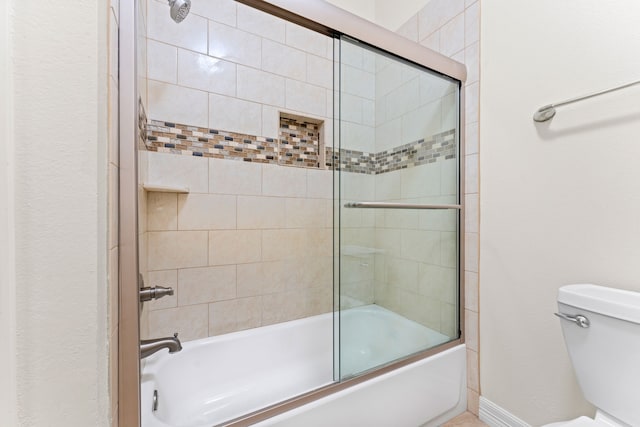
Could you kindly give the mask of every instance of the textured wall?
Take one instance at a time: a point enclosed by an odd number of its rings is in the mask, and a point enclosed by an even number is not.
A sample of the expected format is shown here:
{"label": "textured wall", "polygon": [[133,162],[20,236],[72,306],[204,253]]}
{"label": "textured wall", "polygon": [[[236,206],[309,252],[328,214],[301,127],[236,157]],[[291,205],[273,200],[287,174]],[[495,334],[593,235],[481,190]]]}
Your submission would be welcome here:
{"label": "textured wall", "polygon": [[15,224],[17,342],[18,426],[109,426],[108,366],[107,218],[108,36],[108,6],[105,1],[68,4],[41,2],[14,2],[13,29],[13,119],[15,147]]}
{"label": "textured wall", "polygon": [[12,3],[6,1],[0,4],[0,91],[3,95],[0,100],[0,138],[3,142],[0,146],[0,322],[3,326],[0,330],[0,340],[3,344],[0,348],[0,376],[3,380],[0,384],[0,411],[3,415],[3,421],[10,425],[16,425],[16,404],[15,341],[16,337],[15,324],[15,275],[14,212],[13,192],[15,163],[13,158],[14,142],[12,131],[13,124],[11,120],[13,95],[11,89],[12,72],[10,36],[12,23],[9,18]]}
{"label": "textured wall", "polygon": [[592,0],[517,2],[501,0],[482,3],[482,61],[483,83],[481,101],[482,179],[481,302],[482,395],[533,425],[537,425],[590,413],[572,372],[557,318],[551,314],[556,310],[557,289],[564,284],[588,282],[640,291],[640,255],[640,173],[638,168],[640,121],[639,86],[562,108],[550,123],[534,124],[531,114],[543,105],[637,80],[640,57],[632,52],[640,52],[640,3],[633,0],[616,1],[614,8],[610,3]]}

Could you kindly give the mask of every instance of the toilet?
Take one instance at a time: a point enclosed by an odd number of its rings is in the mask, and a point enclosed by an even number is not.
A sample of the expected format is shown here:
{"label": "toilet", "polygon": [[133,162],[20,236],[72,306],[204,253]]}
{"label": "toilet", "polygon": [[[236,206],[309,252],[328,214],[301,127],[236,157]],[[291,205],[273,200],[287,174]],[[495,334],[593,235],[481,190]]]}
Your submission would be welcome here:
{"label": "toilet", "polygon": [[560,287],[558,295],[558,313],[567,349],[577,378],[585,398],[598,409],[595,418],[582,417],[569,421],[548,424],[544,427],[640,427],[640,293],[589,284],[577,284]]}

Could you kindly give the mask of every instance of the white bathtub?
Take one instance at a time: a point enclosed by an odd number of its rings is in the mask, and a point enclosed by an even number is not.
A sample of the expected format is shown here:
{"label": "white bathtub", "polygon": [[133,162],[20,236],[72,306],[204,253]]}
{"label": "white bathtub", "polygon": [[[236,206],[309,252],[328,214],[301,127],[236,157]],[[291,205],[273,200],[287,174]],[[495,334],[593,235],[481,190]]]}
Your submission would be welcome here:
{"label": "white bathtub", "polygon": [[[149,358],[143,370],[141,391],[142,427],[210,427],[333,382],[333,313],[185,343],[180,353],[172,354],[163,351]],[[425,359],[257,424],[257,426],[300,427],[324,426],[349,427],[356,425],[405,427],[433,426],[464,411],[466,404],[465,364],[466,359],[464,346],[459,346],[432,357]],[[351,343],[341,349],[343,375],[363,371],[393,359],[445,341],[446,337],[375,305],[343,310],[341,317],[342,340]],[[158,392],[158,409],[152,411],[154,389]]]}

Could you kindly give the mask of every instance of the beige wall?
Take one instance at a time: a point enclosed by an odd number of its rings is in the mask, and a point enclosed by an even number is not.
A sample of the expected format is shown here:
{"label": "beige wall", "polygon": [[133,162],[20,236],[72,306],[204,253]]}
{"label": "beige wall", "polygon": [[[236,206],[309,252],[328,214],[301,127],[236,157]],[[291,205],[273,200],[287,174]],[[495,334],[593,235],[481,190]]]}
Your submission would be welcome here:
{"label": "beige wall", "polygon": [[3,253],[15,253],[15,262],[9,258],[11,276],[2,279],[15,283],[15,328],[8,331],[16,336],[15,369],[17,389],[16,420],[8,425],[91,426],[109,426],[108,349],[107,224],[108,124],[108,2],[85,2],[73,4],[10,1],[5,3],[12,9],[9,26],[12,30],[9,96],[12,100],[8,137],[8,160],[17,166],[9,172],[1,198],[9,198],[10,215],[15,217],[15,245],[2,239]]}
{"label": "beige wall", "polygon": [[393,31],[395,31],[411,17],[416,14],[426,6],[431,0],[402,0],[401,2],[385,0],[375,0],[375,19],[378,24]]}
{"label": "beige wall", "polygon": [[359,16],[370,21],[375,22],[376,14],[375,1],[367,0],[327,0],[328,2],[349,12]]}
{"label": "beige wall", "polygon": [[393,31],[397,29],[432,0],[404,0],[400,1],[378,0],[327,0],[327,1],[352,13]]}
{"label": "beige wall", "polygon": [[0,348],[0,376],[3,380],[0,384],[0,411],[3,415],[3,421],[9,425],[17,425],[15,355],[16,338],[15,319],[16,315],[15,298],[15,250],[14,231],[15,223],[14,212],[15,208],[13,196],[15,163],[13,157],[14,145],[12,115],[13,92],[11,91],[13,66],[10,60],[13,48],[10,36],[12,23],[9,18],[12,4],[6,1],[0,4],[0,91],[3,95],[0,100],[0,138],[3,142],[0,146],[0,326],[0,340],[3,344]]}
{"label": "beige wall", "polygon": [[593,0],[559,2],[552,0],[514,3],[508,0],[484,1],[482,11],[482,63],[483,81],[481,101],[482,232],[481,247],[481,361],[482,395],[534,426],[591,412],[576,383],[554,312],[558,287],[568,283],[587,282],[640,291],[640,221],[640,170],[638,166],[640,123],[640,88],[636,87],[559,109],[553,121],[534,125],[531,114],[541,106],[639,79],[640,3],[633,0],[622,0],[612,3]]}

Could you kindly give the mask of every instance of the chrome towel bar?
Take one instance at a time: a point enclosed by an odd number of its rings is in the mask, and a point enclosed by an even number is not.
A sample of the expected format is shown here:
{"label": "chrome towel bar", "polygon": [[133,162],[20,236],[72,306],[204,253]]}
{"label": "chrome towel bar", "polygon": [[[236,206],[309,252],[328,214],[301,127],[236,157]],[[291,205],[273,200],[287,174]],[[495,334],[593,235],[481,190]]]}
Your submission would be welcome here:
{"label": "chrome towel bar", "polygon": [[353,202],[344,204],[344,208],[370,208],[393,209],[437,209],[444,210],[449,209],[460,210],[463,206],[456,204],[418,204],[396,203],[374,202]]}
{"label": "chrome towel bar", "polygon": [[624,85],[590,94],[574,98],[564,101],[552,104],[547,105],[540,108],[535,112],[533,117],[534,121],[539,122],[544,122],[549,120],[555,116],[556,112],[555,108],[561,106],[577,102],[623,89],[639,84],[640,84],[640,80],[633,82]]}

